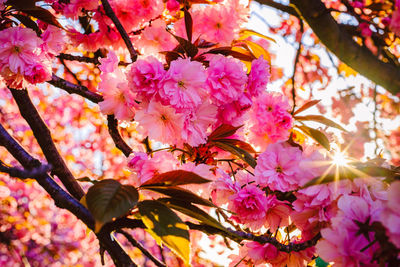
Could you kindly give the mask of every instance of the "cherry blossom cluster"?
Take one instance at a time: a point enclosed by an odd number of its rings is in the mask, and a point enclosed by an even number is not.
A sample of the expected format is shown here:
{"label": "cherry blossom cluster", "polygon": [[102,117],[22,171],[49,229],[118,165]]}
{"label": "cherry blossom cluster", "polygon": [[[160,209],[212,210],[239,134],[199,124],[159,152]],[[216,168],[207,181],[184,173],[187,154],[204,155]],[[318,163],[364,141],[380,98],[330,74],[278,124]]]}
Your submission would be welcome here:
{"label": "cherry blossom cluster", "polygon": [[1,57],[0,62],[0,72],[1,78],[5,81],[7,85],[13,88],[18,89],[26,87],[28,83],[33,84],[41,83],[51,79],[52,69],[52,61],[57,54],[63,50],[65,43],[64,35],[62,31],[54,26],[43,25],[46,27],[40,37],[31,29],[20,27],[11,27],[0,31],[0,53]]}

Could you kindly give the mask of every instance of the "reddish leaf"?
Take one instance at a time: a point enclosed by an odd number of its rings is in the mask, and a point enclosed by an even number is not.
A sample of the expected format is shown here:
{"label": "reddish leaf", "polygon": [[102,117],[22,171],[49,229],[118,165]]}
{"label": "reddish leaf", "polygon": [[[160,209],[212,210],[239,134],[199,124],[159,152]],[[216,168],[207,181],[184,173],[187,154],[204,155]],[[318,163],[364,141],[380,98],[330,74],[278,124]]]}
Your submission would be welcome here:
{"label": "reddish leaf", "polygon": [[202,39],[199,37],[194,43],[195,46],[199,48],[209,48],[216,45],[218,44],[216,43],[209,42],[203,39]]}
{"label": "reddish leaf", "polygon": [[192,39],[193,21],[190,12],[185,8],[184,10],[184,14],[185,26],[188,40],[190,43]]}
{"label": "reddish leaf", "polygon": [[243,126],[243,125],[236,127],[226,124],[222,124],[209,135],[208,140],[211,141],[216,139],[220,139],[228,137],[234,135],[237,130]]}
{"label": "reddish leaf", "polygon": [[293,113],[293,115],[295,115],[319,103],[322,100],[313,100],[308,102],[307,102]]}
{"label": "reddish leaf", "polygon": [[154,186],[148,185],[150,186],[143,186],[139,189],[144,190],[149,190],[169,196],[174,199],[179,200],[184,200],[185,202],[197,204],[205,206],[214,207],[216,206],[212,203],[212,202],[197,195],[188,190],[179,187],[173,186]]}
{"label": "reddish leaf", "polygon": [[222,139],[218,141],[219,142],[214,141],[215,145],[216,146],[221,149],[229,152],[237,156],[244,161],[254,168],[257,164],[257,163],[253,156],[248,152],[243,149],[232,144],[228,141],[228,142],[225,141],[230,139]]}
{"label": "reddish leaf", "polygon": [[175,171],[171,171],[156,175],[152,178],[141,185],[141,187],[145,186],[154,185],[159,185],[172,186],[188,184],[198,184],[207,183],[211,181],[209,180],[204,178],[192,172],[183,170],[173,170]]}
{"label": "reddish leaf", "polygon": [[251,55],[247,55],[236,51],[233,51],[231,47],[218,47],[220,48],[215,48],[210,50],[205,53],[208,54],[221,54],[227,56],[231,56],[236,58],[240,60],[247,61],[251,61],[257,58]]}
{"label": "reddish leaf", "polygon": [[169,33],[179,42],[179,46],[184,50],[187,55],[187,56],[192,58],[196,56],[198,52],[198,48],[193,44],[189,41],[170,32]]}
{"label": "reddish leaf", "polygon": [[250,153],[256,153],[256,152],[253,147],[249,144],[243,141],[236,139],[215,139],[212,141],[217,142],[221,142],[228,143],[232,145],[240,148]]}

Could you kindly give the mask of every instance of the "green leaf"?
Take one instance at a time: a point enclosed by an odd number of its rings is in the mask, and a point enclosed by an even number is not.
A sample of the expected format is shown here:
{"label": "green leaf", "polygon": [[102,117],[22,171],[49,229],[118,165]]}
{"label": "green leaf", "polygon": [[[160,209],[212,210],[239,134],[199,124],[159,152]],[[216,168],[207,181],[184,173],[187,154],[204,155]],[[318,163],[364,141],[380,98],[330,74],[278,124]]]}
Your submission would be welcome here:
{"label": "green leaf", "polygon": [[190,184],[201,184],[211,182],[211,181],[207,179],[200,176],[193,172],[182,170],[173,170],[175,171],[171,171],[156,175],[152,178],[141,185],[143,188],[143,186],[152,185],[159,185],[172,186]]}
{"label": "green leaf", "polygon": [[233,144],[229,141],[225,141],[230,139],[221,139],[217,141],[213,141],[216,147],[229,152],[237,156],[244,161],[254,168],[257,164],[256,160],[254,158],[250,153],[243,149]]}
{"label": "green leaf", "polygon": [[330,149],[330,144],[328,139],[325,135],[325,134],[320,131],[309,127],[304,125],[300,126],[297,126],[301,131],[312,138],[317,142],[323,146],[323,147],[329,151]]}
{"label": "green leaf", "polygon": [[217,220],[212,217],[207,213],[196,206],[195,206],[183,199],[182,200],[169,198],[161,198],[163,199],[158,199],[158,201],[162,201],[165,205],[182,213],[203,223],[224,231],[226,231],[226,230]]}
{"label": "green leaf", "polygon": [[169,196],[174,199],[180,200],[184,200],[189,203],[193,203],[211,207],[215,207],[215,205],[210,201],[199,196],[195,194],[190,191],[183,188],[172,186],[153,186],[149,185],[150,186],[143,186],[139,189],[145,190],[149,190]]}
{"label": "green leaf", "polygon": [[216,139],[220,139],[225,138],[231,136],[236,133],[237,130],[243,126],[243,125],[236,127],[226,124],[222,124],[209,135],[208,140],[211,141]]}
{"label": "green leaf", "polygon": [[130,209],[134,208],[138,201],[138,192],[135,187],[128,185],[121,185],[118,181],[111,179],[106,179],[100,181],[91,187],[89,189],[85,197],[87,206],[89,210],[95,219],[96,223],[96,227],[95,232],[98,232],[103,224],[110,222],[114,218],[120,217],[126,214]]}
{"label": "green leaf", "polygon": [[329,266],[329,263],[325,262],[322,258],[319,257],[315,259],[315,263],[316,265],[314,266],[319,267],[325,267]]}
{"label": "green leaf", "polygon": [[323,124],[327,126],[336,128],[345,132],[347,132],[342,126],[335,122],[321,115],[307,115],[305,116],[295,116],[294,118],[299,121],[314,121]]}
{"label": "green leaf", "polygon": [[306,110],[319,103],[322,100],[312,100],[308,102],[307,102],[293,113],[293,115],[295,115],[305,110]]}
{"label": "green leaf", "polygon": [[175,253],[182,258],[188,266],[190,262],[190,246],[188,226],[169,208],[160,202],[153,200],[146,200],[138,203],[139,212],[142,220],[148,231],[159,244],[163,243],[171,249]]}

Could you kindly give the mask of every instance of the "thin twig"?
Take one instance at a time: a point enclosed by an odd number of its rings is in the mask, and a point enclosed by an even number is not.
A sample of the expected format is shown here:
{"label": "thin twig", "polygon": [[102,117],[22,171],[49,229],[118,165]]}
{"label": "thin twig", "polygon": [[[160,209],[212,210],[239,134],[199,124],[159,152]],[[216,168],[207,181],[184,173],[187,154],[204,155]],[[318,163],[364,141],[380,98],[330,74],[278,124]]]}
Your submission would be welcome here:
{"label": "thin twig", "polygon": [[56,147],[51,136],[51,133],[47,126],[37,111],[28,94],[27,90],[22,90],[10,89],[11,92],[18,106],[20,112],[22,116],[30,126],[37,141],[47,160],[54,168],[52,171],[61,181],[71,195],[80,200],[85,193],[67,166]]}
{"label": "thin twig", "polygon": [[300,18],[299,20],[300,26],[300,30],[301,36],[299,41],[299,45],[297,50],[294,62],[293,72],[291,82],[292,80],[292,98],[293,104],[292,111],[291,113],[293,114],[295,110],[296,106],[296,95],[295,82],[295,78],[297,63],[298,63],[301,52],[302,44],[302,40],[304,29],[303,21]]}
{"label": "thin twig", "polygon": [[130,56],[133,63],[137,60],[137,53],[134,48],[130,39],[129,36],[119,20],[116,15],[108,1],[109,0],[101,0],[104,10],[106,14],[112,21],[116,27],[122,38],[130,54]]}
{"label": "thin twig", "polygon": [[118,122],[114,115],[108,115],[107,117],[108,125],[108,129],[109,133],[113,140],[117,148],[121,150],[126,157],[128,157],[132,152],[132,148],[130,148],[128,144],[124,141],[119,132],[118,127]]}
{"label": "thin twig", "polygon": [[59,77],[54,74],[52,76],[52,80],[48,81],[48,83],[53,85],[54,86],[62,89],[66,91],[71,94],[76,94],[82,96],[87,99],[95,103],[99,103],[99,102],[103,101],[103,97],[95,92],[91,92],[87,87],[79,85],[74,84]]}
{"label": "thin twig", "polygon": [[166,267],[166,264],[165,264],[159,260],[153,255],[139,242],[133,238],[130,234],[123,230],[117,230],[117,232],[121,234],[135,247],[136,247],[158,267]]}

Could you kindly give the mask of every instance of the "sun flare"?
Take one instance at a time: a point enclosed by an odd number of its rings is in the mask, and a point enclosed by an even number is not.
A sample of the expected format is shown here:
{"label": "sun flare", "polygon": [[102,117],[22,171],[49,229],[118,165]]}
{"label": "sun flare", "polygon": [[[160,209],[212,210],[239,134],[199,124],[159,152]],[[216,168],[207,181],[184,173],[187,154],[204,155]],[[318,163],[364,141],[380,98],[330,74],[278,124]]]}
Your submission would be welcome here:
{"label": "sun flare", "polygon": [[332,163],[337,166],[344,166],[348,165],[349,161],[349,160],[345,154],[345,153],[338,151],[332,157]]}

